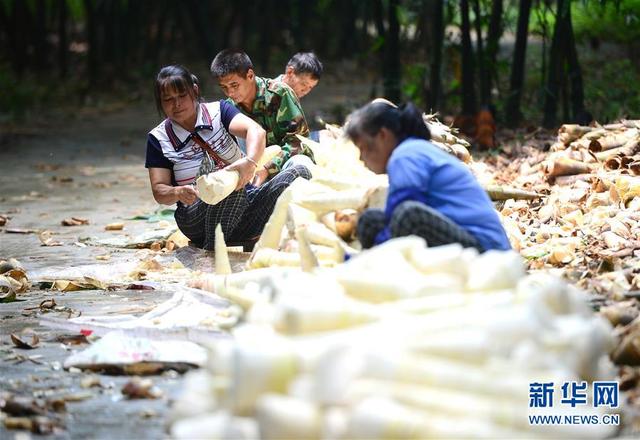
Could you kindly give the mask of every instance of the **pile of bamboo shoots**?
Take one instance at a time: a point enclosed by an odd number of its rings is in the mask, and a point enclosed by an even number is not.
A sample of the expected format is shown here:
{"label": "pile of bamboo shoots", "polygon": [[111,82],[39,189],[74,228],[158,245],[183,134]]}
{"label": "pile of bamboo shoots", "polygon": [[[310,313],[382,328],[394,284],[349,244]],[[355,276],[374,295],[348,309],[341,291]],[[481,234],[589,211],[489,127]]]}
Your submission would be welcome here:
{"label": "pile of bamboo shoots", "polygon": [[[527,415],[545,412],[528,406],[531,382],[554,382],[556,398],[561,395],[560,386],[567,381],[612,380],[615,376],[607,354],[613,346],[610,323],[590,311],[585,294],[555,277],[542,274],[525,276],[523,259],[514,252],[491,251],[481,255],[457,245],[428,248],[421,238],[408,237],[390,241],[332,268],[309,264],[304,271],[297,268],[265,268],[234,274],[208,275],[198,285],[236,302],[245,310],[244,324],[235,328],[231,339],[212,341],[207,369],[191,374],[173,410],[171,434],[175,438],[304,438],[323,439],[430,438],[519,438],[544,437],[603,438],[614,434],[617,428],[603,425],[529,425]],[[573,408],[554,405],[553,413],[603,416],[605,410],[588,405]],[[309,262],[307,233],[299,233],[301,258]]]}
{"label": "pile of bamboo shoots", "polygon": [[640,276],[635,273],[640,261],[640,121],[625,121],[615,124],[591,127],[567,125],[560,128],[557,141],[548,153],[531,151],[530,157],[510,159],[507,167],[495,171],[505,180],[537,192],[549,194],[544,200],[530,202],[522,200],[505,202],[501,214],[513,246],[530,261],[530,269],[562,268],[565,274],[583,288],[604,294],[615,299],[622,299],[626,292],[640,289]]}
{"label": "pile of bamboo shoots", "polygon": [[[346,140],[340,128],[328,125],[329,129],[319,143],[300,136],[300,140],[313,150],[317,165],[311,170],[313,177],[310,181],[298,179],[281,195],[247,265],[247,269],[277,266],[302,266],[299,250],[305,246],[300,243],[299,235],[304,234],[314,257],[320,266],[330,266],[343,262],[346,254],[357,254],[360,245],[356,238],[356,227],[359,214],[367,208],[384,208],[388,189],[387,175],[377,175],[366,168],[360,158],[359,151],[354,144]],[[520,199],[532,200],[541,197],[537,193],[496,184],[479,163],[474,163],[466,148],[469,144],[455,135],[451,128],[439,122],[434,115],[424,115],[424,119],[431,132],[433,143],[466,162],[482,183],[493,200]]]}
{"label": "pile of bamboo shoots", "polygon": [[356,254],[359,247],[355,232],[358,215],[363,210],[370,207],[384,208],[388,184],[387,175],[377,175],[367,169],[359,158],[359,152],[355,146],[343,138],[329,138],[320,143],[301,138],[314,152],[316,164],[312,171],[313,178],[309,181],[299,177],[281,194],[247,265],[247,269],[277,266],[301,267],[303,263],[299,255],[306,249],[299,236],[303,235],[314,257],[321,266],[332,266],[344,261],[345,253]]}

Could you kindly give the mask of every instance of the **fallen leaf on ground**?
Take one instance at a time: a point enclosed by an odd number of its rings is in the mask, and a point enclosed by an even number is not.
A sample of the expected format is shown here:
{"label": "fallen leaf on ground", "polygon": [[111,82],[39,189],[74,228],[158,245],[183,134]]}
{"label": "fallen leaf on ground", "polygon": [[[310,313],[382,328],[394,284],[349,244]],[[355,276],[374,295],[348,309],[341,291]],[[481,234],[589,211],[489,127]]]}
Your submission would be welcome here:
{"label": "fallen leaf on ground", "polygon": [[90,376],[83,377],[80,382],[80,386],[85,389],[89,388],[98,387],[102,387],[101,380],[100,382],[100,377],[95,375],[88,375]]}
{"label": "fallen leaf on ground", "polygon": [[31,311],[36,311],[45,312],[54,309],[57,305],[55,299],[51,298],[50,299],[44,300],[37,306],[33,307],[28,307],[23,310],[23,316],[31,316]]}
{"label": "fallen leaf on ground", "polygon": [[116,231],[123,230],[124,228],[124,223],[120,222],[115,222],[117,223],[112,223],[108,224],[105,226],[105,230],[110,231]]}
{"label": "fallen leaf on ground", "polygon": [[62,242],[56,241],[52,238],[52,231],[46,230],[41,232],[40,232],[39,236],[42,246],[62,246],[63,244]]}
{"label": "fallen leaf on ground", "polygon": [[94,395],[89,392],[77,392],[75,393],[67,394],[63,396],[62,397],[63,400],[67,402],[78,402],[86,400],[92,398],[93,396]]}
{"label": "fallen leaf on ground", "polygon": [[9,229],[5,229],[5,233],[20,234],[31,234],[37,233],[41,232],[37,229],[33,229],[15,228],[7,228]]}
{"label": "fallen leaf on ground", "polygon": [[174,243],[175,247],[179,248],[187,246],[189,246],[189,238],[185,235],[179,229],[168,237],[167,239],[167,249],[169,249],[168,243]]}
{"label": "fallen leaf on ground", "polygon": [[0,410],[6,414],[13,416],[23,416],[42,415],[46,413],[44,409],[34,398],[23,396],[16,396],[6,392],[0,399]]}
{"label": "fallen leaf on ground", "polygon": [[51,180],[57,182],[64,183],[68,183],[73,181],[74,180],[72,177],[68,176],[52,176]]}
{"label": "fallen leaf on ground", "polygon": [[0,226],[5,226],[9,219],[9,217],[8,216],[0,215]]}
{"label": "fallen leaf on ground", "polygon": [[54,171],[59,169],[63,166],[60,164],[39,163],[32,166],[34,168],[39,171]]}
{"label": "fallen leaf on ground", "polygon": [[11,339],[14,344],[17,348],[24,349],[34,349],[39,343],[39,337],[34,333],[31,334],[31,341],[27,342],[24,339],[17,335],[12,333],[11,335]]}
{"label": "fallen leaf on ground", "polygon": [[75,345],[88,344],[89,342],[86,336],[82,334],[76,335],[61,335],[56,338],[56,341],[60,342],[66,345]]}
{"label": "fallen leaf on ground", "polygon": [[[3,294],[0,294],[0,303],[8,303],[17,301],[16,297],[16,293],[15,291],[11,291]],[[0,286],[1,288],[1,283]]]}
{"label": "fallen leaf on ground", "polygon": [[95,175],[96,171],[96,168],[92,166],[83,166],[78,168],[78,171],[81,175],[86,176],[91,176]]}
{"label": "fallen leaf on ground", "polygon": [[61,224],[64,226],[70,226],[87,225],[89,224],[89,220],[85,218],[75,217],[72,217],[62,220]]}
{"label": "fallen leaf on ground", "polygon": [[12,293],[10,292],[20,293],[25,292],[31,286],[25,271],[17,260],[13,259],[9,259],[8,261],[0,261],[0,293]]}
{"label": "fallen leaf on ground", "polygon": [[162,396],[162,391],[155,387],[150,379],[143,379],[139,377],[134,377],[127,383],[123,387],[121,391],[128,399],[156,399]]}
{"label": "fallen leaf on ground", "polygon": [[99,255],[95,257],[96,259],[97,260],[102,261],[106,261],[110,260],[111,256],[111,254],[107,254],[103,255]]}

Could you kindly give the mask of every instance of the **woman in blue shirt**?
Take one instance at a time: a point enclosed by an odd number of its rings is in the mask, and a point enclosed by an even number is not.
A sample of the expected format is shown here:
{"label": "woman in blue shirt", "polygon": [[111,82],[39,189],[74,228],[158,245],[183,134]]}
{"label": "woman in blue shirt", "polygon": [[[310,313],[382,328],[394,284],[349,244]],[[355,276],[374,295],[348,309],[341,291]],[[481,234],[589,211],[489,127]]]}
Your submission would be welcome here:
{"label": "woman in blue shirt", "polygon": [[360,150],[361,158],[367,167],[378,174],[388,173],[390,187],[385,210],[371,209],[364,212],[358,221],[357,234],[364,248],[379,244],[391,238],[410,235],[421,236],[431,247],[452,243],[459,243],[466,247],[473,247],[482,252],[491,249],[510,250],[510,243],[489,197],[466,166],[455,157],[443,151],[429,142],[430,134],[422,118],[421,112],[411,103],[398,108],[387,102],[375,101],[351,113],[346,129],[347,135]]}

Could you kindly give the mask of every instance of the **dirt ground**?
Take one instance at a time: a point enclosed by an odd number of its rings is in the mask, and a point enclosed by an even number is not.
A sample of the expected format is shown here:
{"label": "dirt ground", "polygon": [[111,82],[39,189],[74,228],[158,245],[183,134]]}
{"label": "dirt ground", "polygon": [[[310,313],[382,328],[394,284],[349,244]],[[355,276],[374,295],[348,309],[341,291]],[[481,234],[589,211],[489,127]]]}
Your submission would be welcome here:
{"label": "dirt ground", "polygon": [[[144,163],[146,134],[160,120],[150,102],[142,104],[112,103],[82,109],[77,112],[61,111],[35,117],[32,122],[0,129],[0,215],[8,217],[7,225],[0,227],[0,260],[16,258],[29,274],[97,264],[111,265],[141,259],[137,250],[84,245],[86,238],[109,238],[125,235],[133,236],[151,228],[148,222],[128,219],[136,215],[151,213],[161,207],[153,200]],[[43,290],[34,285],[27,293],[20,294],[18,302],[0,304],[0,392],[49,401],[59,399],[66,400],[66,410],[53,415],[59,427],[52,438],[161,438],[166,436],[166,418],[171,399],[179,392],[182,376],[170,372],[150,378],[163,392],[163,397],[156,400],[126,400],[119,390],[131,377],[98,375],[100,386],[83,389],[81,383],[91,374],[63,370],[62,365],[68,354],[88,346],[63,344],[60,339],[75,332],[46,327],[39,322],[43,315],[38,307],[44,300],[55,299],[57,311],[48,311],[47,317],[67,318],[69,314],[96,315],[143,312],[168,299],[174,292],[159,290],[120,290],[112,292],[89,290],[70,292]],[[318,127],[317,116],[331,122],[368,98],[369,85],[347,86],[332,78],[326,78],[303,102],[309,123]],[[34,350],[16,349],[9,336],[31,328],[41,339]],[[40,231],[51,231],[51,240],[62,242],[62,246],[41,246]],[[0,422],[0,438],[24,438],[25,431],[6,430]],[[89,220],[87,225],[62,226],[61,222],[71,216]],[[207,257],[196,261],[183,261],[187,267],[207,268]],[[105,231],[105,225],[123,221],[124,231]],[[220,98],[216,90],[207,97]],[[109,254],[109,260],[99,260]]]}
{"label": "dirt ground", "polygon": [[[111,254],[111,260],[102,262],[107,265],[133,258],[136,250],[112,249],[78,245],[81,238],[89,236],[106,237],[145,230],[146,222],[123,220],[139,213],[154,211],[157,206],[150,193],[144,162],[144,141],[147,130],[155,123],[157,116],[141,108],[123,108],[102,115],[89,113],[77,120],[47,120],[35,126],[22,127],[17,134],[7,136],[0,152],[0,183],[3,189],[0,196],[0,213],[10,218],[0,237],[0,259],[17,258],[28,273],[47,268],[66,268],[80,265],[101,263],[95,256]],[[1,334],[0,341],[0,390],[44,399],[59,398],[67,400],[66,411],[58,414],[61,428],[54,438],[159,438],[164,436],[164,418],[171,396],[179,388],[181,377],[174,374],[151,378],[165,393],[163,398],[156,400],[123,400],[120,390],[129,376],[99,376],[101,386],[84,389],[79,385],[85,373],[71,373],[60,368],[71,350],[82,349],[88,345],[66,346],[56,339],[72,332],[47,328],[39,324],[40,313],[23,316],[25,309],[36,307],[44,300],[54,298],[57,305],[88,315],[109,313],[136,308],[144,310],[169,298],[172,292],[156,291],[88,291],[66,292],[33,290],[19,296],[22,301],[0,305]],[[8,335],[31,327],[40,337],[40,344],[33,350],[15,349]],[[64,245],[52,247],[42,246],[37,233],[7,233],[11,229],[52,230],[52,237]],[[89,225],[66,227],[61,225],[62,220],[71,216],[87,218]],[[125,221],[125,230],[108,232],[103,229],[106,223]],[[21,431],[7,431],[1,425],[0,438],[13,438]],[[54,316],[65,317],[65,313],[52,312]]]}

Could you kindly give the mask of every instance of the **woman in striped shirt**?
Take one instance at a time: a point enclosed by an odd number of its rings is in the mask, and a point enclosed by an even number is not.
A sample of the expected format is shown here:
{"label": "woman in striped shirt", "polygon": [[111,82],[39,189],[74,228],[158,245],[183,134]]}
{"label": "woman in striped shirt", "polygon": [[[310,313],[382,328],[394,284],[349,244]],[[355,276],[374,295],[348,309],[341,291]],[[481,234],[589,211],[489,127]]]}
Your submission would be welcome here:
{"label": "woman in striped shirt", "polygon": [[[309,171],[303,166],[292,167],[258,188],[250,183],[253,179],[257,164],[265,148],[265,131],[255,122],[242,114],[232,105],[224,101],[201,103],[198,79],[182,66],[172,65],[161,69],[157,76],[154,90],[157,109],[167,118],[148,133],[146,163],[154,198],[158,203],[170,205],[177,202],[175,217],[178,227],[198,248],[214,249],[214,229],[219,222],[228,242],[244,242],[260,234],[273,209],[277,197],[298,176],[309,178]],[[236,191],[216,205],[209,205],[199,199],[197,190],[193,184],[198,176],[222,168],[238,171],[240,177]],[[242,153],[233,136],[245,137],[247,145],[246,156]]]}

